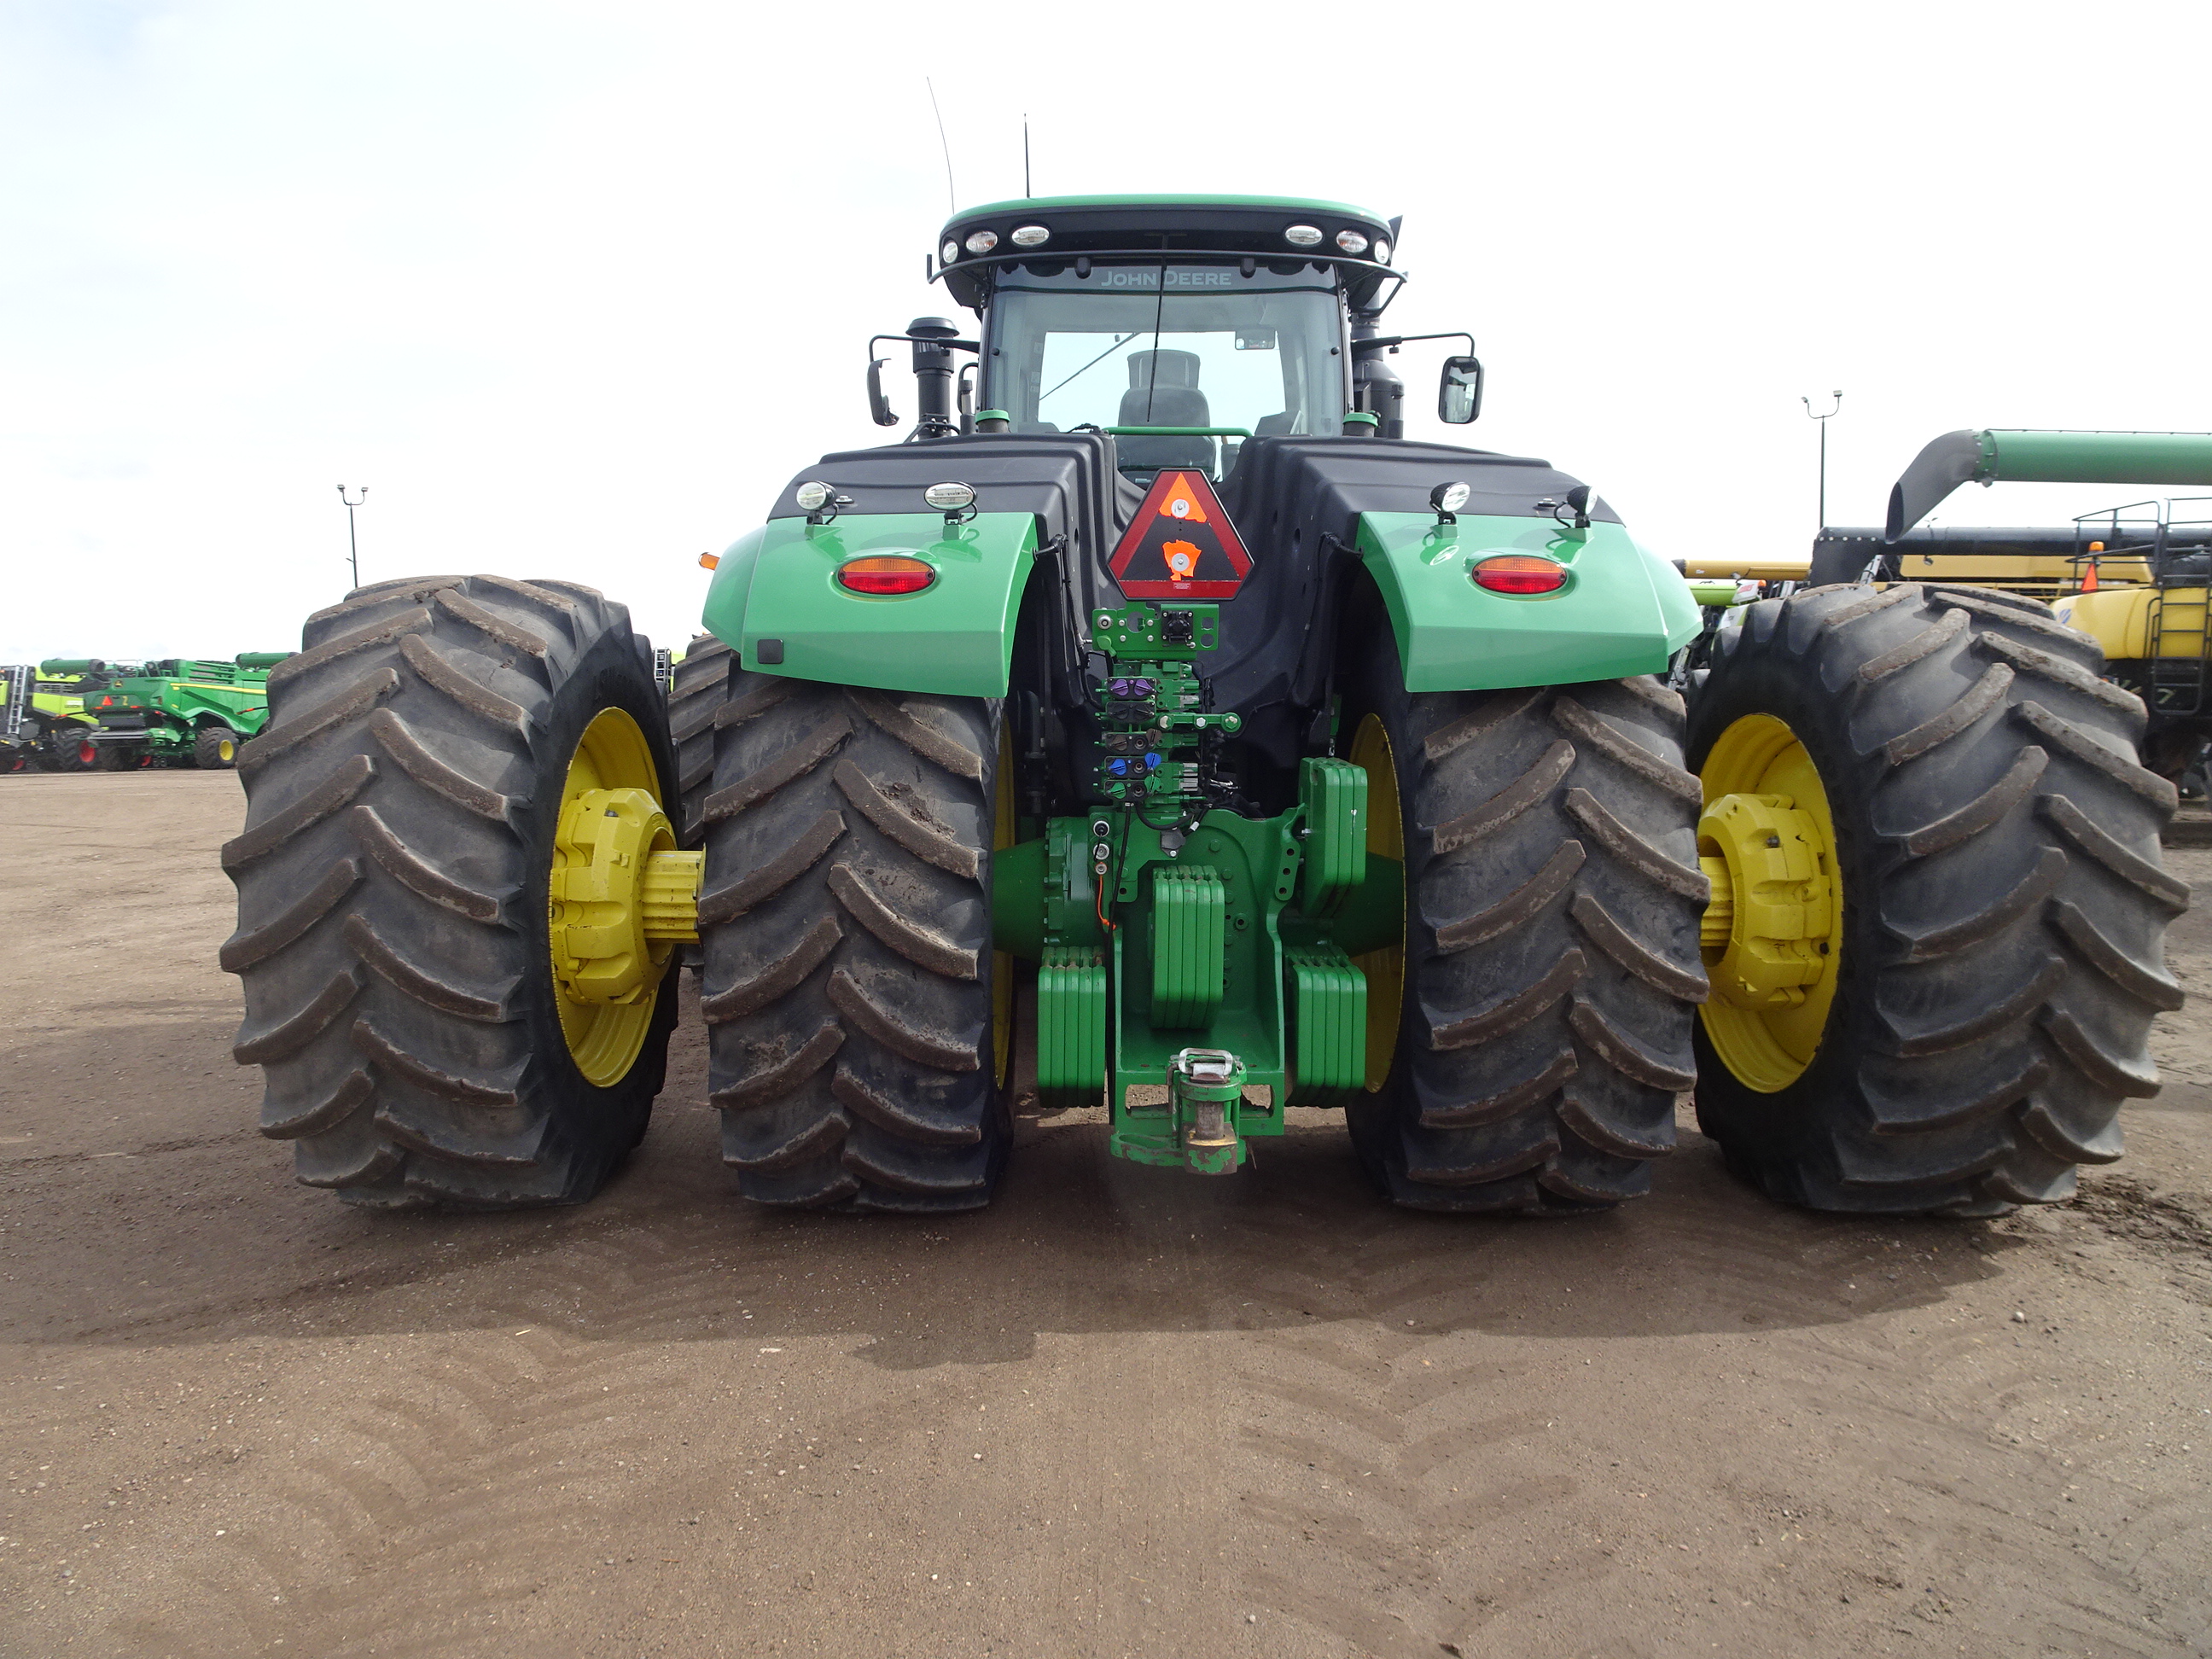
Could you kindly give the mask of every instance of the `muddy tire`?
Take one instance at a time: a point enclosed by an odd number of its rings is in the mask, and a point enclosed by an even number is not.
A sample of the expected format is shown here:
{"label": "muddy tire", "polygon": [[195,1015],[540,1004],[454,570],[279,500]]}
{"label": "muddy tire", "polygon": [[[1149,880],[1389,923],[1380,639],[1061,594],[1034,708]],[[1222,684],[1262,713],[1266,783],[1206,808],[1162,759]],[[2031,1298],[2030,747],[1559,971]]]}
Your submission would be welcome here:
{"label": "muddy tire", "polygon": [[1370,714],[1387,734],[1398,783],[1408,887],[1402,999],[1393,1060],[1379,1090],[1358,1096],[1346,1111],[1354,1144],[1369,1174],[1396,1203],[1431,1210],[1566,1213],[1606,1207],[1649,1190],[1650,1161],[1674,1146],[1676,1097],[1692,1085],[1690,1023],[1706,984],[1698,955],[1698,921],[1706,884],[1695,860],[1696,781],[1681,766],[1681,699],[1650,678],[1498,692],[1407,693],[1388,650],[1346,699],[1342,728],[1347,754]]}
{"label": "muddy tire", "polygon": [[696,849],[703,844],[702,808],[713,785],[714,758],[714,715],[725,701],[733,659],[728,647],[711,634],[695,635],[684,659],[673,666],[667,715],[678,761],[682,815],[672,813],[683,847]]}
{"label": "muddy tire", "polygon": [[642,1135],[662,1075],[677,998],[664,977],[639,1057],[608,1086],[595,1086],[578,1068],[563,1036],[548,937],[548,888],[563,781],[583,729],[601,709],[627,710],[642,729],[662,779],[675,775],[660,696],[621,606],[580,586],[479,576],[415,579],[364,588],[307,621],[301,649],[270,676],[270,722],[238,756],[248,805],[246,830],[222,855],[239,891],[240,924],[221,960],[243,980],[246,1010],[234,1057],[264,1069],[264,1133],[295,1141],[298,1178],[365,1206],[490,1208],[582,1200],[598,1188]]}
{"label": "muddy tire", "polygon": [[2119,1157],[2118,1107],[2158,1086],[2147,1042],[2153,1017],[2183,1000],[2162,962],[2162,932],[2189,900],[2187,886],[2162,868],[2159,834],[2175,806],[2174,787],[2136,763],[2145,715],[2138,699],[2098,678],[2102,659],[2094,642],[2057,624],[2041,602],[1984,589],[1906,585],[1814,590],[1753,606],[1741,628],[1723,634],[1691,716],[1690,761],[1698,767],[1734,720],[1762,713],[1786,720],[1818,769],[1831,808],[1844,908],[1836,991],[1818,1048],[1801,1077],[1777,1091],[1750,1088],[1730,1070],[1700,1023],[1698,1115],[1737,1172],[1781,1200],[1829,1210],[1982,1215],[2070,1195],[2077,1165]]}
{"label": "muddy tire", "polygon": [[721,1110],[723,1155],[748,1199],[784,1206],[918,1212],[973,1209],[989,1201],[1011,1139],[1007,1073],[993,1017],[994,966],[988,908],[1002,705],[995,701],[855,690],[738,671],[715,718],[716,768],[702,812],[707,856],[699,917],[707,956],[701,1006],[710,1028],[712,1103]]}
{"label": "muddy tire", "polygon": [[199,769],[224,770],[234,769],[240,738],[230,727],[216,725],[201,726],[195,733],[193,746],[193,762]]}

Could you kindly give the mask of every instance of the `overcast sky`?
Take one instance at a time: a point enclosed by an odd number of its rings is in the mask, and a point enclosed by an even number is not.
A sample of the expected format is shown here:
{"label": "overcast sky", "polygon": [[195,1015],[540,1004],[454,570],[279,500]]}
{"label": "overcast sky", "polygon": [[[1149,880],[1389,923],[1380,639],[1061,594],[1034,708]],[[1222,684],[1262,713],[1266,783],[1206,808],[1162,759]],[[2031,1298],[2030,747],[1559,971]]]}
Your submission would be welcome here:
{"label": "overcast sky", "polygon": [[[880,441],[861,394],[866,337],[947,305],[922,276],[948,188],[923,76],[936,81],[961,204],[1021,195],[1021,118],[1030,118],[1036,190],[1315,194],[1406,216],[1394,329],[1471,328],[1491,373],[1485,417],[1464,442],[1542,457],[1594,483],[1656,550],[1802,550],[1814,526],[1814,434],[1799,397],[1845,392],[1831,433],[1830,521],[1878,523],[1889,483],[1926,438],[1962,426],[2212,428],[2205,236],[2207,8],[2201,4],[1594,4],[1023,6],[959,14],[924,7],[180,0],[0,0],[0,663],[55,654],[219,654],[295,645],[300,619],[348,586],[339,482],[369,487],[359,521],[363,580],[436,570],[567,576],[603,587],[665,643],[694,629],[707,577],[695,561],[758,521],[780,485],[824,450]],[[1954,496],[1942,522],[2056,522],[2131,492],[2018,484]],[[1433,359],[1400,357],[1428,437]]]}

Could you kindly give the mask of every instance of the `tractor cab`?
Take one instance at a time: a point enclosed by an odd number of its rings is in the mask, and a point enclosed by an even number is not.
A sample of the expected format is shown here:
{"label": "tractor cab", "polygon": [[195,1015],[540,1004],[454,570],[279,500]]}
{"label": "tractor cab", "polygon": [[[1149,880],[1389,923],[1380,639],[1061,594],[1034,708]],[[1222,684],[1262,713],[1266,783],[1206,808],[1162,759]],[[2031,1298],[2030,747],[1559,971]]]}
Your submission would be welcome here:
{"label": "tractor cab", "polygon": [[[1381,361],[1395,341],[1379,339],[1376,321],[1404,279],[1390,264],[1396,224],[1358,208],[1300,198],[1029,198],[967,210],[945,226],[933,275],[981,320],[979,340],[960,341],[952,325],[926,318],[909,327],[922,405],[915,435],[1102,434],[1116,439],[1115,467],[1124,477],[1147,483],[1163,469],[1199,469],[1218,482],[1229,475],[1252,437],[1402,436],[1398,378]],[[896,422],[874,378],[876,420]],[[956,377],[951,361],[963,350],[977,355]]]}
{"label": "tractor cab", "polygon": [[1117,436],[1119,470],[1142,477],[1168,467],[1202,469],[1218,481],[1232,467],[1244,441],[1257,434],[1335,435],[1350,402],[1342,295],[1327,267],[1292,261],[1287,275],[1256,268],[1249,276],[1232,264],[1092,266],[1086,276],[1012,267],[995,283],[985,323],[981,393],[1018,434],[1097,428]]}

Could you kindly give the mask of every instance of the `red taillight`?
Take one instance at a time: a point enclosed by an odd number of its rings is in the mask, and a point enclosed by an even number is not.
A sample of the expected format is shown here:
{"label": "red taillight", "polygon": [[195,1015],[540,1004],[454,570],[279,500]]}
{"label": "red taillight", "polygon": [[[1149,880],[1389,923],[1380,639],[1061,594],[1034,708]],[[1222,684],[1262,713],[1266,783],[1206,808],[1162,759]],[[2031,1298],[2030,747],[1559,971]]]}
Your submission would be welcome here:
{"label": "red taillight", "polygon": [[1469,575],[1475,585],[1488,591],[1511,595],[1527,596],[1549,593],[1564,587],[1568,579],[1567,568],[1548,558],[1528,555],[1500,555],[1481,560],[1472,567]]}
{"label": "red taillight", "polygon": [[904,595],[921,591],[934,582],[936,573],[932,566],[920,559],[895,556],[878,556],[856,558],[841,566],[836,573],[836,582],[851,592],[870,595]]}

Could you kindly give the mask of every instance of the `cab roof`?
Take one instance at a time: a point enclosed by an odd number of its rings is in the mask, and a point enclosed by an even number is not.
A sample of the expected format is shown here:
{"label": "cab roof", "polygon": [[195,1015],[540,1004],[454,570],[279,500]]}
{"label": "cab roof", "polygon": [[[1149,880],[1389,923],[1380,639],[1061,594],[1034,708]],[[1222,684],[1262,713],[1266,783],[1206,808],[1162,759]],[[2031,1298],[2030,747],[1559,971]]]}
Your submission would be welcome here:
{"label": "cab roof", "polygon": [[[1170,256],[1266,256],[1273,260],[1311,260],[1337,268],[1354,309],[1372,309],[1385,283],[1402,282],[1401,275],[1375,258],[1376,243],[1395,243],[1396,222],[1361,207],[1311,198],[1163,194],[1026,198],[962,209],[945,222],[936,254],[949,290],[958,303],[977,309],[987,301],[992,273],[1011,264],[1060,264],[1069,258],[1121,258]],[[1013,231],[1032,225],[1048,233],[1043,242],[1024,248],[1012,241]],[[1284,234],[1293,226],[1310,226],[1322,233],[1317,244],[1293,244]],[[1364,250],[1356,256],[1339,248],[1337,236],[1349,231],[1366,239]],[[968,250],[968,239],[978,232],[992,232],[996,243],[981,255]]]}

